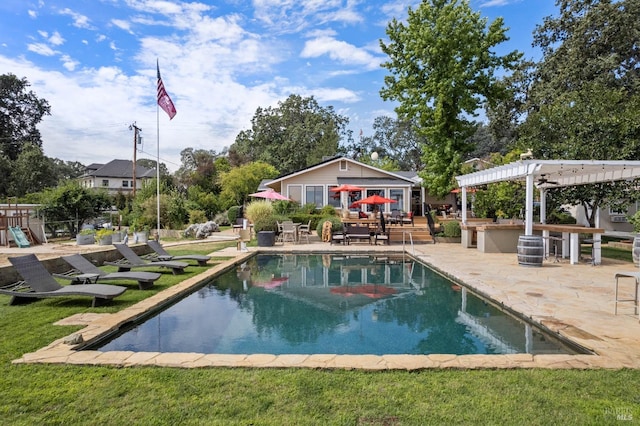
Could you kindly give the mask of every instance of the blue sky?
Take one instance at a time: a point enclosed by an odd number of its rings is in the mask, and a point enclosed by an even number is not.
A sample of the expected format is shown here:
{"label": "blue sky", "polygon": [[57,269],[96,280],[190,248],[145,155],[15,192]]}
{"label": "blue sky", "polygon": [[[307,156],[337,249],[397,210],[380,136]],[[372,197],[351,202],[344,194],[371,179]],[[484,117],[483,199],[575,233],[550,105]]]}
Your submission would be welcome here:
{"label": "blue sky", "polygon": [[[155,158],[158,138],[161,158],[173,172],[180,166],[180,151],[188,147],[219,151],[233,143],[239,131],[250,128],[250,121],[258,107],[275,106],[292,94],[315,97],[322,106],[332,106],[337,113],[348,117],[354,134],[371,134],[374,117],[393,114],[393,103],[381,101],[379,94],[386,71],[379,66],[386,60],[379,47],[379,39],[385,39],[385,28],[391,18],[404,19],[408,5],[416,6],[420,2],[405,0],[374,1],[368,0],[232,0],[182,2],[162,0],[3,0],[0,4],[0,74],[10,73],[27,78],[36,94],[50,102],[52,114],[40,124],[45,155],[85,164],[133,158],[133,135],[128,126],[135,122],[142,130],[143,142],[137,158]],[[539,53],[531,48],[532,32],[545,16],[557,14],[554,0],[471,0],[472,7],[490,20],[503,16],[511,40],[500,47],[500,54],[515,49],[524,52],[527,57],[539,57]],[[156,58],[159,62],[164,84],[178,111],[173,121],[161,110],[158,125],[156,109]]]}

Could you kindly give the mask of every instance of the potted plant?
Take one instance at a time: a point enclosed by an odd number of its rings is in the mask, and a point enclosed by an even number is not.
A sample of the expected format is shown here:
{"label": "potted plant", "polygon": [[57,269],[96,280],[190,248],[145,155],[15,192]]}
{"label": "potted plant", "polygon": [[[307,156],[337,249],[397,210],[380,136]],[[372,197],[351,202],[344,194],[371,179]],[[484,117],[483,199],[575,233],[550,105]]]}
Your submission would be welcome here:
{"label": "potted plant", "polygon": [[131,230],[133,234],[135,244],[136,243],[145,243],[148,241],[148,237],[150,228],[147,226],[141,224],[136,220],[134,220],[131,226]]}
{"label": "potted plant", "polygon": [[455,220],[445,222],[442,224],[443,232],[439,235],[438,242],[449,243],[461,243],[461,230],[460,223]]}
{"label": "potted plant", "polygon": [[76,244],[79,245],[87,245],[94,244],[95,242],[95,233],[96,233],[95,229],[91,228],[85,228],[80,231],[76,236]]}
{"label": "potted plant", "polygon": [[99,245],[109,245],[113,244],[113,236],[114,232],[112,229],[104,228],[95,232],[95,240],[98,244]]}
{"label": "potted plant", "polygon": [[274,216],[266,216],[260,218],[254,222],[254,230],[256,233],[258,246],[263,247],[273,246],[275,243],[275,234],[278,229],[277,224],[277,218]]}

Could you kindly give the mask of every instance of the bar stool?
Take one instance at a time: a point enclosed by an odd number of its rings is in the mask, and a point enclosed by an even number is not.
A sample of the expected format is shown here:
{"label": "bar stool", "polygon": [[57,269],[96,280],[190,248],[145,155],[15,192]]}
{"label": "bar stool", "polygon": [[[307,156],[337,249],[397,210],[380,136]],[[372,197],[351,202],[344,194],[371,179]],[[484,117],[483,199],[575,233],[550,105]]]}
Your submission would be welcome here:
{"label": "bar stool", "polygon": [[550,245],[552,244],[554,255],[554,262],[556,263],[560,262],[559,257],[558,247],[558,243],[563,241],[563,237],[549,236],[545,238],[547,239]]}
{"label": "bar stool", "polygon": [[[639,302],[638,297],[640,282],[640,272],[619,272],[615,274],[616,283],[615,284],[615,300],[614,315],[617,315],[617,307],[618,303],[633,302],[634,306],[634,314],[638,315]],[[619,279],[624,277],[632,278],[635,280],[635,284],[634,299],[619,299]]]}

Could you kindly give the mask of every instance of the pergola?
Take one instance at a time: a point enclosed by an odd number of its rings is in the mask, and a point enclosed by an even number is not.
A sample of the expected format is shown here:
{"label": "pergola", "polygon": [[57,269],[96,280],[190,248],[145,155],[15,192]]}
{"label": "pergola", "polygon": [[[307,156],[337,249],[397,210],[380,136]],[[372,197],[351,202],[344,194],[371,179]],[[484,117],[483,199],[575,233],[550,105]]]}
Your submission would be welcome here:
{"label": "pergola", "polygon": [[[545,190],[551,188],[571,186],[640,178],[640,161],[624,160],[537,160],[533,159],[514,162],[506,165],[491,168],[456,177],[462,196],[462,205],[467,206],[467,191],[469,187],[504,181],[526,181],[525,218],[525,235],[533,235],[533,208],[534,186],[541,190],[541,222],[545,223]],[[466,208],[462,208],[462,222],[466,224]]]}

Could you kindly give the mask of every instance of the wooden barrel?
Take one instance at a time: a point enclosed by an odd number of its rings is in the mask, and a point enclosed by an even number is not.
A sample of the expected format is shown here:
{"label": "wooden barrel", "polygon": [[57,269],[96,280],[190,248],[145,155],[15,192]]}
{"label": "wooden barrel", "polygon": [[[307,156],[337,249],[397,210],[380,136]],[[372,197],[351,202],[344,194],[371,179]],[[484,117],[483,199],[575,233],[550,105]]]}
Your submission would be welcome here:
{"label": "wooden barrel", "polygon": [[542,266],[544,255],[544,248],[542,236],[534,235],[520,235],[519,237],[517,249],[518,263],[524,266],[533,266],[538,267]]}

